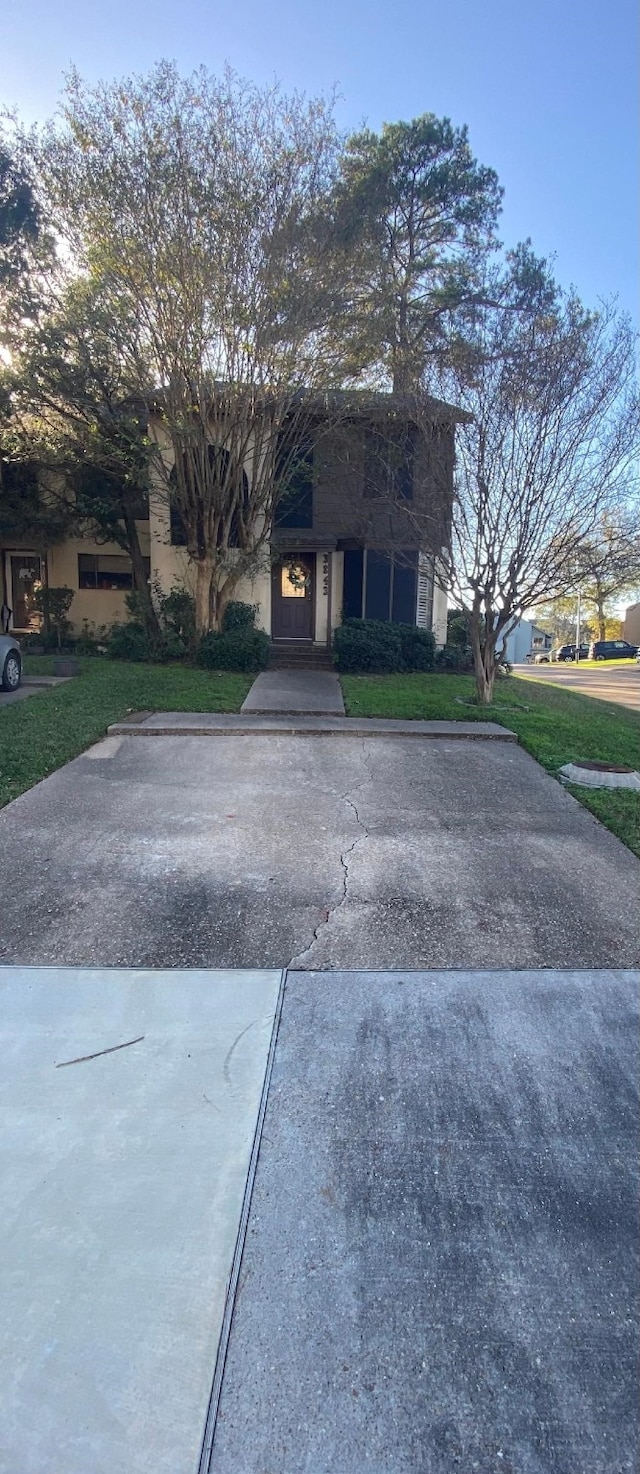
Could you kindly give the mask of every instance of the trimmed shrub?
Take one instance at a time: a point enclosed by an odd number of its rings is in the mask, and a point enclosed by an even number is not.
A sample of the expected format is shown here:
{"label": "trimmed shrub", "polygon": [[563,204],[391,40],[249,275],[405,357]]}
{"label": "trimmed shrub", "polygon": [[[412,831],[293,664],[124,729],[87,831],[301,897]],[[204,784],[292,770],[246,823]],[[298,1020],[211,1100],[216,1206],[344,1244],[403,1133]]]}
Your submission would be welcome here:
{"label": "trimmed shrub", "polygon": [[403,669],[408,672],[430,671],[434,669],[435,661],[435,638],[432,631],[407,624],[399,624],[395,626],[400,635],[403,665]]}
{"label": "trimmed shrub", "polygon": [[254,627],[259,605],[249,604],[239,600],[232,600],[227,604],[222,621],[222,631],[226,633],[235,630]]}
{"label": "trimmed shrub", "polygon": [[197,641],[195,617],[195,599],[188,591],[176,585],[169,594],[165,595],[160,591],[157,595],[157,604],[159,616],[167,646],[173,651],[170,658],[178,658],[194,649]]}
{"label": "trimmed shrub", "polygon": [[226,631],[211,632],[203,637],[197,651],[196,658],[197,664],[208,669],[241,672],[257,672],[265,669],[268,662],[270,646],[269,637],[263,632],[247,625]]}
{"label": "trimmed shrub", "polygon": [[139,662],[152,660],[156,653],[153,649],[147,631],[143,625],[135,621],[114,624],[109,632],[106,642],[109,658]]}
{"label": "trimmed shrub", "polygon": [[108,628],[104,625],[96,627],[95,623],[84,619],[81,633],[77,638],[75,644],[75,653],[78,657],[104,653],[104,649],[108,634]]}
{"label": "trimmed shrub", "polygon": [[447,644],[436,652],[435,659],[435,669],[459,673],[466,673],[473,670],[473,657],[471,647],[458,645]]}
{"label": "trimmed shrub", "polygon": [[342,673],[389,673],[399,671],[403,669],[402,645],[399,626],[381,621],[355,619],[346,621],[336,629],[333,644],[335,664]]}
{"label": "trimmed shrub", "polygon": [[[39,655],[57,651],[59,647],[57,633],[53,630],[47,632],[42,629],[20,637],[21,648],[26,652]],[[69,643],[67,639],[64,646],[68,647]]]}

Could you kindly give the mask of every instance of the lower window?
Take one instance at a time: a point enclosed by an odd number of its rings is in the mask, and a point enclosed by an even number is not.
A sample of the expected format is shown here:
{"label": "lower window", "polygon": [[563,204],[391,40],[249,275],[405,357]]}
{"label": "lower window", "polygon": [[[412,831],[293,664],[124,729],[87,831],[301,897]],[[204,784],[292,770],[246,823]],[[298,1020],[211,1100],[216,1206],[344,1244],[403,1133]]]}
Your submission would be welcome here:
{"label": "lower window", "polygon": [[[124,555],[86,554],[78,554],[78,589],[119,590],[131,590],[133,586],[133,573],[130,559]],[[148,577],[150,573],[150,559],[144,559]]]}
{"label": "lower window", "polygon": [[345,551],[343,610],[343,618],[363,618],[412,624],[416,623],[418,588],[418,550],[403,550],[391,555],[371,549]]}

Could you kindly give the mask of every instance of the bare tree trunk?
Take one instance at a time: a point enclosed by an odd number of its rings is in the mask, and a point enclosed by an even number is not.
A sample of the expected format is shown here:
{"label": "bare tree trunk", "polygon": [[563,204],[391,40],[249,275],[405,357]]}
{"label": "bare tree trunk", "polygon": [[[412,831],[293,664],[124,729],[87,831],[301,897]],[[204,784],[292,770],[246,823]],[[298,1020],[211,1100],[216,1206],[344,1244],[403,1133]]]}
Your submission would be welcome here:
{"label": "bare tree trunk", "polygon": [[472,612],[470,619],[470,628],[477,693],[480,704],[487,705],[492,703],[496,673],[495,650],[495,639],[487,638],[486,630],[483,638],[481,637],[480,618],[478,613]]}
{"label": "bare tree trunk", "polygon": [[596,600],[596,604],[598,627],[598,639],[602,641],[606,639],[606,619],[604,607],[604,596],[598,591]]}
{"label": "bare tree trunk", "polygon": [[160,626],[152,600],[144,560],[142,555],[136,522],[129,507],[123,502],[123,516],[127,537],[128,551],[131,557],[134,589],[137,593],[143,620],[151,639],[158,639],[160,635]]}
{"label": "bare tree trunk", "polygon": [[223,584],[216,589],[214,598],[215,618],[215,624],[217,629],[222,629],[225,611],[234,594],[236,580],[232,580],[228,577]]}
{"label": "bare tree trunk", "polygon": [[195,618],[197,634],[201,637],[210,631],[214,625],[212,603],[213,605],[213,581],[215,565],[215,560],[210,557],[205,557],[197,560],[196,567]]}

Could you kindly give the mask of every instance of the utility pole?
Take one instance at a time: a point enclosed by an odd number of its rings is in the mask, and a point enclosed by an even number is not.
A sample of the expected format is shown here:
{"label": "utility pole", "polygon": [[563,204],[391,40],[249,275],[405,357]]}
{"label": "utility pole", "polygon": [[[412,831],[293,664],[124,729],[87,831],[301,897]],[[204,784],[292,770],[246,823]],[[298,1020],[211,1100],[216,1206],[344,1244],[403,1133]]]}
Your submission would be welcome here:
{"label": "utility pole", "polygon": [[579,588],[577,598],[576,638],[576,662],[579,662],[580,656],[580,637],[581,615],[581,592]]}

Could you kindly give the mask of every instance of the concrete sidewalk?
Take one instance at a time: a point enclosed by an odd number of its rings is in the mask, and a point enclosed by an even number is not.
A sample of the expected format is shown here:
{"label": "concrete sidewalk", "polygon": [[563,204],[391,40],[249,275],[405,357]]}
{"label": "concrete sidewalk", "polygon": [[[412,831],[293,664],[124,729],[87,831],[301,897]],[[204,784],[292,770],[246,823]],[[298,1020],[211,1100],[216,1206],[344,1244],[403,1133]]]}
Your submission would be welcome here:
{"label": "concrete sidewalk", "polygon": [[516,734],[496,723],[461,721],[430,721],[321,715],[304,713],[285,715],[277,710],[271,715],[243,712],[236,714],[173,712],[138,713],[110,726],[108,736],[210,736],[322,736],[331,735],[364,738],[399,736],[412,739],[443,738],[450,740],[493,740],[517,743]]}
{"label": "concrete sidewalk", "polygon": [[0,1474],[195,1474],[248,1177],[281,979],[280,973],[74,971],[0,968],[1,1137],[0,1206]]}
{"label": "concrete sidewalk", "polygon": [[328,671],[299,670],[275,670],[262,673],[255,680],[241,708],[243,713],[296,713],[344,715],[345,710],[340,683],[337,675]]}
{"label": "concrete sidewalk", "polygon": [[349,1474],[369,1468],[377,1474],[632,1474],[637,1467],[638,1217],[638,975],[627,972],[229,973],[0,969],[2,1168],[0,1172],[0,1474]]}
{"label": "concrete sidewalk", "polygon": [[75,678],[67,676],[26,676],[17,690],[10,692],[0,691],[0,709],[24,700],[48,689],[62,685]]}
{"label": "concrete sidewalk", "polygon": [[638,1243],[637,1148],[638,1100],[638,977],[623,973],[351,974],[289,974],[221,1394],[211,1457],[200,1468],[210,1474],[348,1474],[369,1469],[379,1474],[630,1474],[637,1468]]}

